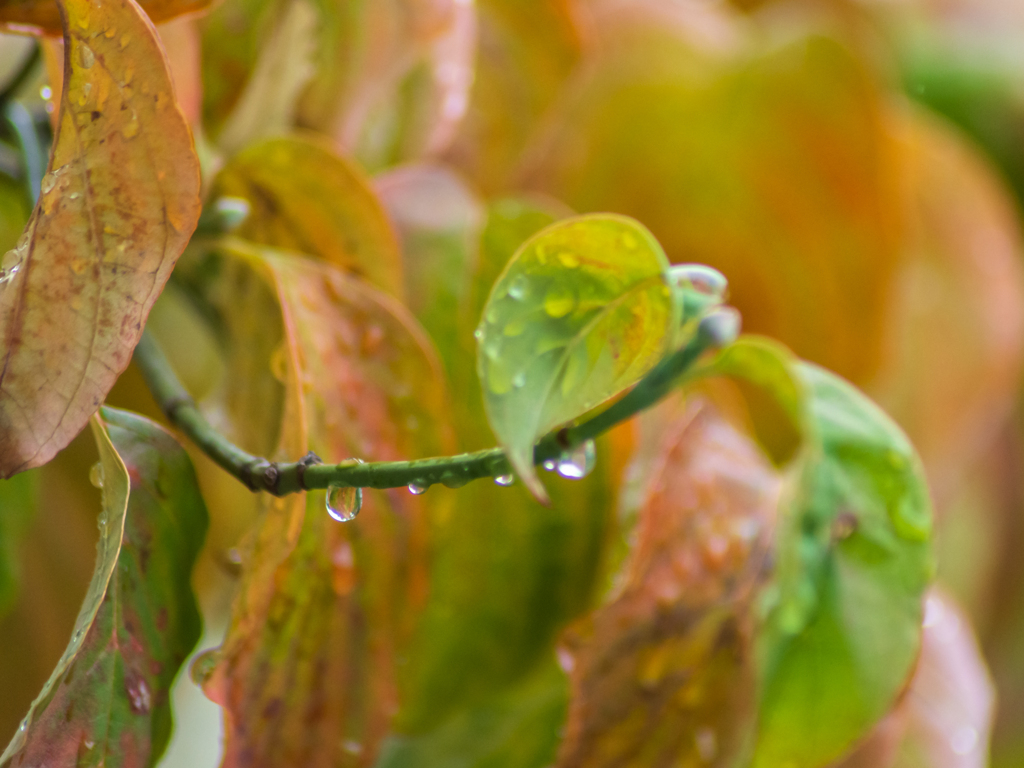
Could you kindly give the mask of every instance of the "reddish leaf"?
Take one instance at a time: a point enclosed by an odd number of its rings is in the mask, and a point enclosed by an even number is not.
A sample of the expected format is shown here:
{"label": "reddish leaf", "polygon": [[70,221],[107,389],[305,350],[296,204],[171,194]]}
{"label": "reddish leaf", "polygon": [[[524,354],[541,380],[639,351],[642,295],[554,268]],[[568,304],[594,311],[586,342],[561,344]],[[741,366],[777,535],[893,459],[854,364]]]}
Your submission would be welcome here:
{"label": "reddish leaf", "polygon": [[200,636],[200,617],[189,586],[192,567],[203,541],[208,520],[187,454],[163,429],[140,417],[107,408],[103,421],[94,421],[94,431],[100,450],[105,509],[99,519],[101,533],[96,569],[69,646],[0,761],[1,766],[57,765],[147,766],[154,764],[165,748],[171,729],[169,691],[176,672]]}
{"label": "reddish leaf", "polygon": [[[335,765],[342,760],[371,761],[398,706],[398,656],[407,643],[426,594],[426,524],[422,501],[403,489],[385,492],[366,491],[363,509],[357,520],[340,525],[326,514],[323,491],[298,497],[307,513],[293,551],[272,542],[288,539],[292,519],[278,507],[265,517],[246,556],[242,588],[218,664],[203,688],[226,708],[227,730],[224,765]],[[308,425],[308,446],[329,462],[357,456],[369,460],[389,460],[439,454],[451,448],[444,428],[433,415],[445,412],[438,365],[424,339],[399,304],[328,265],[238,244],[229,257],[245,262],[270,282],[280,300],[285,332],[285,370],[299,382],[300,409],[291,416]],[[267,551],[283,553],[283,560],[267,556]]]}
{"label": "reddish leaf", "polygon": [[[57,5],[49,0],[4,0],[0,5],[0,25],[17,27],[19,32],[23,32],[26,27],[34,28],[40,33],[50,35],[60,35],[62,30],[62,16]],[[162,22],[184,14],[199,10],[210,5],[211,0],[142,0],[139,4],[149,19],[156,23]],[[87,22],[83,27],[89,27]]]}
{"label": "reddish leaf", "polygon": [[129,361],[149,311],[194,228],[198,215],[198,165],[187,126],[175,103],[165,61],[151,24],[132,0],[116,0],[98,7],[86,0],[68,0],[62,4],[67,22],[65,74],[59,125],[42,195],[18,245],[2,257],[3,276],[0,280],[0,431],[6,436],[0,445],[0,476],[45,463],[80,431]]}
{"label": "reddish leaf", "polygon": [[652,466],[630,556],[614,597],[570,632],[563,665],[571,670],[572,694],[568,723],[558,765],[585,766],[696,764],[727,765],[747,733],[756,701],[751,639],[753,627],[752,596],[763,579],[781,480],[755,446],[708,407],[695,402],[665,427],[659,456]]}

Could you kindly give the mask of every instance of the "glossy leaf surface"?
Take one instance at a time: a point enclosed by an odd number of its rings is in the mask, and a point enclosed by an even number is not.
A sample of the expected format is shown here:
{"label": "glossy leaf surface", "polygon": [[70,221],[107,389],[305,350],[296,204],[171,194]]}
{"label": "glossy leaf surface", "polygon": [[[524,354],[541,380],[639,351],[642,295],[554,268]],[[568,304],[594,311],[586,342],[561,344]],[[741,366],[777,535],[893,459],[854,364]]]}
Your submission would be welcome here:
{"label": "glossy leaf surface", "polygon": [[71,640],[60,662],[0,761],[0,765],[146,766],[153,764],[165,748],[171,729],[169,690],[177,671],[200,636],[200,618],[190,587],[191,570],[206,533],[207,515],[188,456],[167,432],[144,418],[107,408],[103,421],[94,420],[93,427],[100,453],[104,494],[96,569]]}
{"label": "glossy leaf surface", "polygon": [[[297,496],[304,509],[293,548],[272,543],[290,538],[295,518],[271,506],[245,550],[243,582],[219,662],[204,686],[209,696],[225,706],[227,726],[225,765],[334,765],[357,754],[371,760],[387,732],[398,702],[398,654],[403,653],[425,596],[427,524],[422,500],[401,489],[386,492],[365,490],[362,511],[355,520],[340,525],[327,514],[323,491]],[[434,419],[445,410],[437,362],[400,304],[325,263],[237,244],[225,256],[245,262],[272,287],[279,301],[285,336],[279,375],[300,380],[298,411],[290,415],[307,426],[309,447],[328,462],[345,459],[388,460],[446,452],[446,428]],[[293,430],[284,414],[285,430]]]}
{"label": "glossy leaf surface", "polygon": [[65,73],[59,122],[48,173],[43,179],[41,197],[18,245],[2,257],[4,274],[0,282],[0,431],[6,436],[0,445],[0,476],[46,462],[79,432],[129,361],[147,315],[194,228],[198,215],[198,166],[188,128],[177,106],[162,52],[150,22],[132,0],[121,0],[98,7],[86,0],[68,0],[63,5],[67,23]]}
{"label": "glossy leaf surface", "polygon": [[553,224],[525,243],[494,286],[479,326],[477,363],[489,420],[515,471],[539,500],[547,497],[533,467],[534,440],[552,428],[578,416],[632,384],[658,362],[672,340],[679,315],[666,276],[668,265],[664,253],[648,231],[631,219],[612,215],[591,215]]}
{"label": "glossy leaf surface", "polygon": [[326,144],[311,137],[277,137],[248,147],[233,157],[217,176],[211,196],[212,200],[221,195],[244,198],[250,203],[250,213],[235,234],[252,241],[320,257],[347,272],[364,278],[380,289],[397,296],[403,295],[402,268],[396,239],[381,204],[358,169],[331,151]]}
{"label": "glossy leaf surface", "polygon": [[569,631],[567,648],[559,652],[573,681],[569,715],[558,763],[561,767],[700,765],[730,765],[744,741],[756,703],[753,647],[753,599],[765,578],[782,480],[754,444],[707,405],[697,399],[675,413],[662,432],[659,455],[649,472],[631,552],[612,597]]}
{"label": "glossy leaf surface", "polygon": [[811,430],[817,445],[810,448],[800,482],[780,522],[775,582],[763,596],[767,617],[758,637],[762,686],[755,767],[775,766],[789,762],[800,768],[823,765],[841,756],[890,709],[911,673],[920,647],[922,598],[933,571],[930,546],[931,508],[920,462],[906,437],[881,410],[845,381],[819,368],[804,364],[800,371],[809,395]]}

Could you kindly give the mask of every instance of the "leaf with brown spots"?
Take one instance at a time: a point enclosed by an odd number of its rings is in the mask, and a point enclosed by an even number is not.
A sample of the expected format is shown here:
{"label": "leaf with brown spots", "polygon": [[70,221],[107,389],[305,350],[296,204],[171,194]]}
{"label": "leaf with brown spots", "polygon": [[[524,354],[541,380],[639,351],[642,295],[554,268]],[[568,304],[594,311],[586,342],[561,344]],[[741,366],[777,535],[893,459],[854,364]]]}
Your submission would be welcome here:
{"label": "leaf with brown spots", "polygon": [[[62,31],[61,15],[57,5],[50,0],[4,0],[0,5],[0,26],[17,26],[21,32],[26,27],[34,28],[45,35],[60,35]],[[139,5],[153,23],[160,23],[184,14],[200,10],[210,5],[211,0],[141,0]],[[92,3],[93,9],[101,7]],[[87,22],[82,28],[89,27]]]}
{"label": "leaf with brown spots", "polygon": [[381,204],[360,170],[330,150],[326,144],[311,136],[274,138],[248,147],[233,157],[217,176],[211,195],[241,197],[250,203],[250,214],[236,233],[252,241],[321,257],[349,273],[366,278],[377,287],[398,297],[403,294],[401,261],[397,240]]}
{"label": "leaf with brown spots", "polygon": [[[424,500],[399,489],[389,491],[366,490],[362,511],[354,521],[342,524],[327,515],[323,490],[295,497],[306,512],[293,549],[267,565],[266,547],[289,538],[292,519],[275,508],[264,517],[245,555],[243,580],[228,635],[203,689],[226,708],[225,766],[295,765],[324,766],[371,761],[398,707],[400,654],[404,653],[426,596],[428,528]],[[446,409],[440,367],[426,339],[406,310],[392,298],[322,262],[234,241],[212,258],[246,267],[276,292],[285,336],[276,375],[301,382],[299,412],[292,415],[309,430],[305,446],[329,462],[358,457],[368,460],[393,460],[446,453],[452,449],[446,426],[437,419]]]}
{"label": "leaf with brown spots", "polygon": [[782,480],[753,442],[740,433],[705,403],[694,399],[663,427],[660,452],[650,470],[633,546],[616,594],[584,621],[569,630],[562,666],[571,670],[572,698],[558,765],[562,768],[609,766],[727,765],[744,739],[757,702],[752,637],[754,627],[753,598],[763,581]]}
{"label": "leaf with brown spots", "polygon": [[68,647],[0,761],[0,766],[60,765],[97,766],[152,766],[166,746],[171,730],[169,691],[176,672],[200,636],[200,617],[190,587],[191,570],[204,539],[208,517],[188,456],[170,435],[147,419],[107,408],[92,424],[100,454],[104,491],[96,569]]}
{"label": "leaf with brown spots", "polygon": [[188,128],[176,104],[164,57],[152,26],[133,0],[114,0],[99,6],[84,0],[64,0],[61,4],[65,19],[65,70],[59,121],[48,174],[43,179],[41,197],[17,246],[2,257],[0,287],[0,431],[0,477],[45,463],[80,431],[128,363],[150,310],[195,226],[199,209],[199,169]]}

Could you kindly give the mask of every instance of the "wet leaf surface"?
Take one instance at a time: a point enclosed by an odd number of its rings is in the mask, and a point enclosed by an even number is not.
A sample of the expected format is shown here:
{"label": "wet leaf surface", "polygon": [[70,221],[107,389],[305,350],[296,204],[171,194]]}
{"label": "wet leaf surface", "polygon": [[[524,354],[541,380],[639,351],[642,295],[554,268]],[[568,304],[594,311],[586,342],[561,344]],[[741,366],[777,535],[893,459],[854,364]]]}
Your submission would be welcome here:
{"label": "wet leaf surface", "polygon": [[378,288],[397,296],[403,295],[402,268],[397,241],[382,206],[360,170],[331,151],[326,142],[310,136],[276,138],[251,145],[233,157],[217,176],[210,199],[222,196],[240,197],[248,201],[251,211],[235,234],[252,241],[320,257],[347,272],[366,279]]}
{"label": "wet leaf surface", "polygon": [[660,360],[673,340],[679,315],[668,282],[668,264],[658,243],[637,221],[613,215],[595,215],[562,221],[540,232],[521,247],[491,291],[478,331],[477,365],[490,422],[515,471],[539,500],[547,498],[533,465],[534,441],[552,428],[578,416],[629,386]]}
{"label": "wet leaf surface", "polygon": [[0,761],[0,765],[146,766],[152,764],[164,750],[171,728],[169,689],[179,667],[200,636],[200,619],[190,586],[191,570],[206,533],[207,515],[188,456],[169,434],[144,418],[107,408],[93,426],[101,458],[99,474],[104,490],[96,568],[70,643],[54,672]]}
{"label": "wet leaf surface", "polygon": [[842,755],[891,708],[911,673],[920,647],[922,597],[933,572],[930,544],[931,507],[920,461],[907,439],[894,423],[852,386],[820,368],[805,364],[799,370],[809,395],[810,422],[814,442],[807,453],[798,486],[779,522],[776,577],[762,597],[766,618],[758,638],[762,691],[754,767],[791,763],[799,768],[824,765]]}
{"label": "wet leaf surface", "polygon": [[47,461],[79,432],[128,363],[149,312],[197,222],[199,171],[188,128],[176,105],[163,55],[151,24],[131,0],[120,0],[97,8],[84,0],[63,3],[66,17],[66,62],[59,123],[47,175],[43,179],[41,197],[17,246],[3,255],[0,283],[0,333],[4,350],[0,359],[0,429],[6,436],[0,447],[0,475],[6,476]]}
{"label": "wet leaf surface", "polygon": [[558,766],[728,765],[736,758],[754,709],[756,680],[752,647],[755,595],[768,575],[769,553],[782,480],[754,443],[705,404],[695,399],[662,426],[659,454],[649,472],[630,554],[612,596],[589,616],[571,628],[558,655],[571,676],[572,689],[567,726],[559,754]]}
{"label": "wet leaf surface", "polygon": [[[230,628],[216,666],[203,685],[208,695],[225,706],[227,721],[225,765],[278,765],[283,762],[310,765],[362,764],[374,758],[399,703],[399,658],[405,651],[426,595],[428,525],[423,500],[401,489],[384,492],[365,490],[362,510],[352,522],[338,523],[327,514],[323,491],[296,496],[302,508],[297,518],[271,505],[243,553],[243,580]],[[444,453],[450,444],[445,425],[436,419],[446,411],[437,361],[407,312],[391,298],[321,262],[237,242],[223,256],[243,263],[270,286],[280,302],[285,344],[279,375],[299,381],[296,419],[306,426],[308,446],[327,462],[346,459],[393,460]],[[274,544],[295,535],[293,546]]]}

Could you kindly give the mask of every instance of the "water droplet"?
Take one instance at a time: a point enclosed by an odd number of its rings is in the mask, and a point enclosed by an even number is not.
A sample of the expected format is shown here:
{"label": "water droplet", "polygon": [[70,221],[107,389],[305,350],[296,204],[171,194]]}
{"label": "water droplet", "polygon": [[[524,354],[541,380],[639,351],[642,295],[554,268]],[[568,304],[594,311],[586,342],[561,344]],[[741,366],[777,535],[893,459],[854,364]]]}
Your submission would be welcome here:
{"label": "water droplet", "polygon": [[548,471],[553,471],[557,468],[557,464],[556,460],[552,459],[547,459],[542,464],[543,468]]}
{"label": "water droplet", "polygon": [[92,750],[95,746],[95,742],[90,739],[85,739],[83,743],[86,750]]}
{"label": "water droplet", "polygon": [[461,488],[470,482],[472,478],[449,471],[444,474],[441,479],[441,483],[446,487],[454,489]]}
{"label": "water droplet", "polygon": [[19,271],[25,254],[27,250],[27,246],[23,246],[19,246],[6,252],[0,260],[0,283],[9,280]]}
{"label": "water droplet", "polygon": [[494,482],[498,485],[504,487],[512,486],[516,480],[512,474],[505,474],[495,477]]}
{"label": "water droplet", "polygon": [[139,122],[136,115],[133,113],[129,121],[122,127],[121,132],[125,139],[130,139],[136,136],[139,131]]}
{"label": "water droplet", "polygon": [[201,688],[205,686],[208,681],[211,677],[219,661],[220,655],[220,649],[215,647],[206,650],[195,656],[189,669],[189,674],[192,681]]}
{"label": "water droplet", "polygon": [[571,269],[578,267],[580,263],[579,258],[574,254],[570,252],[561,252],[558,256],[560,263],[565,267]]}
{"label": "water droplet", "polygon": [[130,41],[131,37],[127,33],[121,36],[119,43],[120,43],[120,48],[122,49],[126,48]]}
{"label": "water droplet", "polygon": [[708,266],[699,264],[682,264],[671,267],[669,274],[677,285],[687,285],[698,292],[718,301],[725,301],[728,293],[728,281],[722,273]]}
{"label": "water droplet", "polygon": [[409,492],[414,495],[421,495],[427,491],[428,486],[420,485],[416,483],[409,483],[408,488]]}
{"label": "water droplet", "polygon": [[43,194],[49,193],[56,185],[57,178],[55,174],[51,172],[43,176],[40,185],[40,189]]}
{"label": "water droplet", "polygon": [[722,347],[732,343],[738,337],[741,327],[741,317],[738,311],[732,307],[722,307],[715,310],[703,318],[700,323],[701,331],[710,338],[713,346]]}
{"label": "water droplet", "polygon": [[515,375],[512,380],[512,384],[514,388],[522,388],[526,383],[527,379],[525,371],[521,371]]}
{"label": "water droplet", "polygon": [[126,676],[125,687],[128,696],[130,709],[137,714],[146,714],[150,711],[151,705],[151,694],[147,684],[143,678],[138,676]]}
{"label": "water droplet", "polygon": [[95,62],[95,57],[91,48],[84,44],[79,44],[79,60],[82,67],[87,69],[92,67]]}
{"label": "water droplet", "polygon": [[557,319],[563,317],[571,312],[575,306],[576,302],[575,296],[571,292],[559,290],[552,290],[545,296],[544,303],[544,311],[551,317]]}
{"label": "water droplet", "polygon": [[525,330],[528,324],[526,318],[517,318],[506,324],[503,330],[504,337],[515,337],[521,335]]}
{"label": "water droplet", "polygon": [[563,672],[567,674],[571,674],[575,667],[575,657],[569,650],[559,645],[556,650],[556,654],[558,663]]}
{"label": "water droplet", "polygon": [[40,95],[43,100],[50,100],[53,94],[52,89],[48,86],[43,85],[40,89]]}
{"label": "water droplet", "polygon": [[101,462],[97,462],[91,466],[89,473],[89,482],[96,488],[102,489],[104,486],[104,470]]}
{"label": "water droplet", "polygon": [[484,334],[483,330],[481,328],[477,328],[474,332],[474,338],[478,341],[482,339]]}
{"label": "water droplet", "polygon": [[592,471],[596,462],[596,448],[593,440],[588,440],[564,454],[559,458],[556,469],[562,477],[573,479],[579,479],[587,477]]}
{"label": "water droplet", "polygon": [[108,39],[112,39],[116,34],[116,28],[111,27],[104,30],[104,36]]}
{"label": "water droplet", "polygon": [[353,740],[347,740],[342,744],[344,751],[352,755],[358,755],[362,753],[363,747],[360,742]]}
{"label": "water droplet", "polygon": [[976,729],[970,726],[965,726],[960,728],[954,733],[950,739],[950,744],[952,751],[958,755],[966,755],[972,752],[978,744],[978,733]]}
{"label": "water droplet", "polygon": [[502,344],[502,340],[501,336],[495,334],[489,336],[483,343],[482,347],[485,356],[492,360],[496,359],[500,356]]}
{"label": "water droplet", "polygon": [[363,498],[363,488],[347,486],[330,485],[327,490],[326,501],[326,508],[330,516],[338,522],[347,522],[355,519],[361,509]]}
{"label": "water droplet", "polygon": [[530,282],[527,276],[521,274],[514,279],[508,289],[508,295],[517,300],[521,300],[527,297],[529,293]]}

